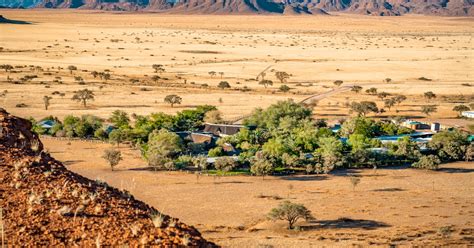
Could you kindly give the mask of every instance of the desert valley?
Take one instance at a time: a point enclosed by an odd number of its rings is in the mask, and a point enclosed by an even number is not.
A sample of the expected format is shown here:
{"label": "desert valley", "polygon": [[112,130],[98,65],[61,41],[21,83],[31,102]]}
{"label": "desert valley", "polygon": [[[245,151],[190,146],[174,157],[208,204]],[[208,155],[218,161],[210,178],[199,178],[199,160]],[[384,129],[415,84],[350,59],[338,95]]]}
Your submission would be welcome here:
{"label": "desert valley", "polygon": [[[329,15],[278,15],[274,14],[222,15],[107,11],[95,9],[38,9],[0,9],[0,85],[1,129],[0,141],[0,189],[2,246],[93,245],[137,245],[223,247],[420,246],[466,247],[474,244],[474,163],[474,18],[469,16],[406,15],[402,16],[371,16],[340,12]],[[298,218],[288,226],[288,208],[298,213]],[[62,222],[68,222],[68,227],[60,228]],[[125,238],[113,239],[114,234]]]}

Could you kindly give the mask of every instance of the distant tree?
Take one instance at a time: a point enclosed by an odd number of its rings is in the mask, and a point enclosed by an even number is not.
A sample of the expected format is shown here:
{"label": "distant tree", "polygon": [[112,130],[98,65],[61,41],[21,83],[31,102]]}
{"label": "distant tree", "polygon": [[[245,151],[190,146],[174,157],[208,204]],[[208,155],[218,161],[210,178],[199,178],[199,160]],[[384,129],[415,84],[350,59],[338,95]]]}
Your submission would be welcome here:
{"label": "distant tree", "polygon": [[90,90],[86,89],[82,89],[84,90],[75,91],[73,96],[72,99],[73,101],[82,102],[83,106],[86,107],[87,101],[94,100],[94,93]]}
{"label": "distant tree", "polygon": [[303,218],[306,220],[310,220],[315,218],[311,214],[310,210],[307,209],[304,205],[300,204],[293,203],[289,201],[285,201],[280,203],[278,207],[271,210],[268,215],[268,218],[274,221],[277,220],[286,220],[288,223],[288,229],[293,229],[295,224],[299,219]]}
{"label": "distant tree", "polygon": [[425,106],[421,106],[421,112],[428,116],[430,116],[432,112],[433,113],[437,111],[437,107],[433,105],[423,105]]}
{"label": "distant tree", "polygon": [[286,82],[290,77],[290,76],[287,72],[281,71],[276,71],[275,74],[276,77],[282,84]]}
{"label": "distant tree", "polygon": [[351,91],[356,92],[354,93],[359,93],[363,88],[360,86],[352,86]]}
{"label": "distant tree", "polygon": [[344,83],[343,82],[342,80],[337,80],[333,82],[333,84],[339,87],[340,86]]}
{"label": "distant tree", "polygon": [[118,148],[120,144],[120,143],[126,139],[127,137],[127,133],[122,129],[115,129],[111,131],[108,136],[109,137],[109,141],[116,144]]}
{"label": "distant tree", "polygon": [[71,65],[69,66],[68,67],[69,72],[70,70],[70,74],[74,73],[72,72],[78,69],[76,68],[78,67]]}
{"label": "distant tree", "polygon": [[172,108],[173,106],[174,108],[174,104],[181,104],[182,100],[183,99],[179,96],[174,94],[170,95],[168,95],[164,98],[164,102],[170,104]]}
{"label": "distant tree", "polygon": [[43,99],[44,104],[45,108],[45,111],[46,109],[47,111],[50,104],[50,100],[53,98],[49,96],[44,96]]}
{"label": "distant tree", "polygon": [[164,65],[158,64],[153,64],[152,67],[155,71],[155,73],[161,73],[165,71],[164,67],[162,66]]}
{"label": "distant tree", "polygon": [[395,102],[399,105],[404,101],[408,98],[407,97],[403,95],[398,95],[393,98]]}
{"label": "distant tree", "polygon": [[386,78],[384,81],[384,82],[389,83],[393,82],[392,81],[392,79],[390,78]]}
{"label": "distant tree", "polygon": [[350,106],[351,110],[352,111],[358,113],[359,117],[360,115],[364,116],[369,113],[372,112],[376,113],[378,112],[378,108],[375,102],[367,101],[366,101],[359,102],[352,102]]}
{"label": "distant tree", "polygon": [[353,187],[353,191],[355,191],[355,187],[359,184],[361,180],[360,178],[355,176],[351,176],[350,179],[350,181]]}
{"label": "distant tree", "polygon": [[390,95],[389,93],[385,92],[381,92],[377,94],[378,97],[382,100],[383,100]]}
{"label": "distant tree", "polygon": [[454,111],[458,112],[459,116],[462,116],[462,112],[467,111],[471,110],[470,109],[468,106],[464,105],[457,105],[453,108],[453,112]]}
{"label": "distant tree", "polygon": [[5,72],[11,71],[14,67],[12,65],[6,64],[2,64],[4,65],[0,65],[0,68],[4,70],[5,70]]}
{"label": "distant tree", "polygon": [[157,75],[155,75],[151,77],[152,81],[156,83],[157,83],[160,78],[161,80],[161,77]]}
{"label": "distant tree", "polygon": [[291,88],[289,86],[285,85],[281,85],[279,88],[279,90],[283,92],[287,92],[290,91]]}
{"label": "distant tree", "polygon": [[386,109],[387,107],[390,111],[391,107],[393,107],[396,103],[396,102],[394,98],[388,98],[390,99],[385,99],[384,101],[384,105]]}
{"label": "distant tree", "polygon": [[119,150],[113,149],[106,149],[102,157],[103,158],[108,162],[110,166],[112,171],[114,171],[114,167],[119,164],[120,161],[122,160],[121,153]]}
{"label": "distant tree", "polygon": [[270,84],[270,86],[273,85],[273,81],[269,80],[262,79],[259,83],[259,84],[264,86],[266,89]]}
{"label": "distant tree", "polygon": [[218,85],[218,87],[222,89],[231,88],[230,84],[226,81],[221,81]]}
{"label": "distant tree", "polygon": [[224,73],[225,72],[219,72],[219,74],[222,80]]}
{"label": "distant tree", "polygon": [[428,99],[429,100],[434,99],[432,98],[436,98],[436,94],[435,94],[431,91],[426,92],[424,93],[424,97]]}
{"label": "distant tree", "polygon": [[373,87],[368,89],[367,88],[366,93],[372,95],[376,95],[377,93],[377,88],[373,88]]}
{"label": "distant tree", "polygon": [[100,74],[96,71],[92,71],[91,74],[94,78],[98,78],[96,77]]}
{"label": "distant tree", "polygon": [[103,79],[106,81],[110,79],[111,77],[110,73],[103,73]]}
{"label": "distant tree", "polygon": [[208,74],[212,77],[216,75],[217,73],[214,71],[209,71]]}

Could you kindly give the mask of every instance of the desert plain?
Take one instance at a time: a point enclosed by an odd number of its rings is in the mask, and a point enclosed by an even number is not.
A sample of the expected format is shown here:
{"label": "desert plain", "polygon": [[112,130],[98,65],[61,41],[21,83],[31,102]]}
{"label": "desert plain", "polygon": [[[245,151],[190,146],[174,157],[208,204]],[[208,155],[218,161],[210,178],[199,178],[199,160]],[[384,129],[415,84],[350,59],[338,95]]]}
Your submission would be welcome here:
{"label": "desert plain", "polygon": [[[178,15],[67,10],[2,10],[1,14],[10,19],[31,22],[23,25],[0,24],[0,64],[10,64],[17,67],[10,71],[0,71],[0,106],[15,115],[39,119],[51,115],[61,118],[67,115],[91,114],[106,118],[116,109],[141,115],[156,112],[172,113],[204,104],[216,105],[228,122],[237,122],[257,107],[266,107],[280,100],[292,99],[312,104],[315,117],[335,121],[353,116],[346,105],[352,101],[371,100],[383,106],[381,98],[365,93],[365,89],[376,88],[380,92],[406,95],[407,101],[373,117],[401,116],[421,120],[436,120],[443,124],[464,128],[473,121],[458,118],[452,106],[472,103],[474,99],[474,18],[448,17],[431,17],[411,15],[400,17],[376,17],[342,14],[331,16],[310,16],[234,15],[228,16]],[[179,172],[149,172],[138,150],[121,147],[124,159],[113,173],[100,156],[111,144],[46,138],[42,139],[49,152],[72,170],[90,178],[103,180],[116,187],[128,190],[139,199],[199,229],[205,238],[223,246],[240,247],[367,246],[403,245],[456,246],[473,245],[474,199],[472,192],[474,186],[472,162],[460,162],[442,165],[441,170],[435,172],[393,167],[374,170],[341,170],[330,174],[287,177],[270,176],[265,178],[246,176],[221,177],[196,175]],[[305,204],[317,218],[313,223],[302,223],[299,231],[285,230],[283,222],[270,222],[264,215],[285,198]],[[96,96],[86,108],[71,99],[73,92],[85,88],[93,90]],[[172,107],[162,101],[167,94],[176,94],[182,97],[182,103]],[[437,111],[428,116],[420,112],[420,107],[427,104],[437,105]],[[291,77],[282,84],[274,77],[275,71],[286,71]],[[92,77],[91,71],[108,71],[112,77],[106,80]],[[53,96],[48,110],[44,109],[43,97],[56,91],[63,94]],[[359,175],[362,183],[353,189],[348,175]],[[272,84],[266,87],[258,83],[263,71]],[[449,237],[442,236],[439,229],[448,226],[454,230]],[[438,96],[427,100],[422,94],[430,90]],[[217,87],[221,81],[227,81],[232,88],[222,89]],[[154,72],[153,64],[163,65],[164,72]],[[291,88],[287,93],[278,89],[284,84]],[[352,86],[362,86],[362,92],[351,91]],[[340,87],[333,84],[336,80],[344,81]]]}

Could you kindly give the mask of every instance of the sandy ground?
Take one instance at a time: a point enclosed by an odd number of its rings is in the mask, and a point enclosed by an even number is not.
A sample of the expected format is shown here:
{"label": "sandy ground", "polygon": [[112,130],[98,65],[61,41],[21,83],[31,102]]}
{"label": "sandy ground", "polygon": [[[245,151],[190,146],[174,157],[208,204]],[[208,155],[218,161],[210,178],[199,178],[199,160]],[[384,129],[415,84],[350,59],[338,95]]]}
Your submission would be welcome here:
{"label": "sandy ground", "polygon": [[[370,245],[385,246],[389,244],[412,245],[444,245],[451,246],[473,244],[474,200],[472,192],[474,185],[473,175],[474,171],[473,163],[456,163],[443,165],[441,170],[436,172],[402,168],[383,168],[376,170],[341,170],[329,175],[306,175],[287,177],[267,177],[263,181],[261,177],[239,176],[217,178],[206,176],[197,177],[183,172],[155,172],[147,170],[145,162],[141,160],[138,151],[121,147],[124,159],[113,173],[101,157],[102,151],[111,145],[79,141],[65,141],[48,138],[43,138],[46,148],[58,159],[64,162],[68,168],[90,178],[102,180],[116,187],[129,190],[136,197],[187,223],[194,225],[209,239],[225,246],[234,247],[259,247],[271,245],[277,247],[292,247]],[[271,222],[266,219],[266,213],[280,202],[287,199],[306,205],[313,213],[317,220],[311,223],[299,222],[303,230],[298,232],[285,230],[285,222]],[[442,238],[438,230],[445,226],[451,226],[454,230],[450,237]],[[350,175],[360,176],[361,183],[353,189],[349,179]],[[352,218],[352,222],[344,222],[339,218]]]}
{"label": "sandy ground", "polygon": [[[227,119],[232,120],[248,113],[258,106],[265,107],[277,101],[292,98],[298,101],[314,94],[320,94],[333,89],[335,80],[343,80],[345,85],[359,85],[363,87],[362,92],[371,87],[393,94],[406,94],[408,100],[384,114],[425,118],[420,112],[420,105],[433,104],[438,105],[438,112],[432,114],[432,118],[455,118],[457,114],[451,110],[457,104],[474,102],[474,65],[473,18],[426,17],[420,16],[392,17],[374,17],[347,15],[323,17],[229,16],[182,16],[176,15],[108,13],[92,11],[36,10],[2,10],[2,14],[11,19],[30,21],[32,25],[0,24],[0,64],[41,66],[43,71],[20,67],[11,72],[0,71],[0,89],[9,91],[0,103],[16,115],[40,118],[50,114],[61,117],[72,112],[76,114],[88,113],[106,117],[115,109],[122,109],[130,113],[145,114],[158,111],[170,113],[201,104],[216,104]],[[383,108],[382,99],[362,93],[345,91],[322,99],[315,109],[316,116],[332,119],[347,118],[349,113],[344,104],[352,101],[367,100],[375,101]],[[71,100],[73,90],[91,88],[96,94],[96,100],[86,109]],[[281,85],[275,77],[275,71],[285,71],[292,75],[286,83],[293,89],[288,93],[277,92]],[[163,103],[163,97],[173,92],[183,97],[182,105],[173,109]],[[42,97],[56,91],[66,93],[64,97],[53,96],[49,110],[44,110]],[[266,89],[255,80],[256,76],[268,67],[265,78],[275,82]],[[157,75],[164,78],[153,83],[151,76],[155,75],[151,64],[163,64],[166,72]],[[112,78],[106,82],[90,75],[94,71],[110,70]],[[16,82],[27,74],[39,76],[18,86],[7,81],[7,77]],[[214,87],[221,81],[228,81],[233,89],[221,90]],[[430,90],[439,96],[427,102],[421,95]],[[71,73],[66,69],[70,65],[78,66],[78,70]],[[84,78],[84,85],[79,85],[74,76]],[[15,108],[17,103],[25,103],[27,108]],[[387,78],[393,79],[390,84],[383,82]],[[209,75],[210,70],[217,72],[215,76]],[[422,76],[432,81],[418,80]],[[146,86],[152,91],[141,91]],[[139,83],[131,83],[135,78]],[[244,87],[251,90],[243,92]]]}

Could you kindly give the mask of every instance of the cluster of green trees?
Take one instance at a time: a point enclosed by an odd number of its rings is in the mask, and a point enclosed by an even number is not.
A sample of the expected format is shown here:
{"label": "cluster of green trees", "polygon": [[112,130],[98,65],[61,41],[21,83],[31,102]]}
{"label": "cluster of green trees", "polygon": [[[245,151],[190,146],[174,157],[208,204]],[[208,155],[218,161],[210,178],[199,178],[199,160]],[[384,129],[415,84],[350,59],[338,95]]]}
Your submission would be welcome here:
{"label": "cluster of green trees", "polygon": [[[355,168],[401,164],[410,164],[419,168],[436,169],[439,164],[446,161],[469,160],[474,156],[474,146],[467,141],[467,135],[457,130],[445,131],[435,134],[422,153],[420,146],[406,136],[391,144],[383,144],[376,137],[386,135],[394,135],[409,134],[412,130],[390,122],[378,121],[362,116],[355,117],[344,122],[339,131],[333,132],[324,120],[314,120],[312,110],[295,102],[289,100],[279,102],[266,109],[256,109],[244,122],[246,128],[242,128],[237,134],[220,138],[212,148],[207,144],[198,144],[180,137],[177,132],[182,131],[198,131],[202,126],[207,115],[217,112],[216,107],[205,105],[192,110],[184,110],[174,115],[156,113],[146,116],[134,115],[130,116],[125,112],[118,110],[114,111],[108,120],[114,127],[112,131],[105,129],[104,120],[90,115],[80,117],[68,116],[61,122],[50,116],[57,123],[48,131],[50,135],[87,138],[93,137],[119,143],[127,141],[141,150],[143,156],[151,166],[160,169],[174,170],[191,166],[204,170],[208,169],[207,157],[217,157],[213,169],[223,172],[227,172],[238,169],[262,176],[283,171],[304,171],[308,173],[326,173],[338,167]],[[228,156],[229,145],[233,146],[239,153],[237,160]],[[34,131],[41,133],[47,132],[38,125],[34,125]]]}

